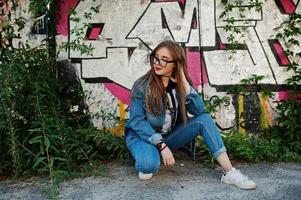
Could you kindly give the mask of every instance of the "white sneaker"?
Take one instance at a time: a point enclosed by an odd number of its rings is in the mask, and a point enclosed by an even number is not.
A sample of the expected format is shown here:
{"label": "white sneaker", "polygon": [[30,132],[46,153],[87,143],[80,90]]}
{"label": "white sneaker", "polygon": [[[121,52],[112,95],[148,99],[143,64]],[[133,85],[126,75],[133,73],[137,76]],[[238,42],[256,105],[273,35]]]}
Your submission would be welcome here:
{"label": "white sneaker", "polygon": [[152,178],[153,177],[153,173],[146,173],[140,172],[139,171],[138,176],[141,180],[147,180]]}
{"label": "white sneaker", "polygon": [[240,188],[245,189],[255,189],[256,187],[256,183],[248,178],[247,176],[243,175],[240,171],[235,169],[236,168],[232,168],[232,170],[231,170],[226,173],[222,175],[221,182],[228,184],[234,185]]}

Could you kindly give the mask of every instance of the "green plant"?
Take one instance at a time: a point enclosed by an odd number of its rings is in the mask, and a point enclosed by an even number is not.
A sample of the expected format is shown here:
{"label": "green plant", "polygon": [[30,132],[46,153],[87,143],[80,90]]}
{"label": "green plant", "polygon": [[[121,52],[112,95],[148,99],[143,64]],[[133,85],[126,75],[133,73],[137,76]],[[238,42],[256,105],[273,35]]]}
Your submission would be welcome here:
{"label": "green plant", "polygon": [[[84,30],[88,29],[86,28],[91,28],[91,24],[89,23],[85,23],[81,26],[77,25],[73,28],[70,30],[70,34],[76,35],[75,36],[75,38],[70,41],[66,42],[63,42],[58,48],[58,53],[63,50],[67,51],[67,49],[70,49],[74,51],[79,51],[81,54],[92,55],[94,48],[91,43],[87,44],[83,43],[83,42],[86,38],[85,39],[86,36]],[[95,0],[93,0],[93,2],[89,10],[91,11],[89,11],[84,13],[84,18],[88,20],[91,20],[93,15],[99,13],[99,10],[101,5],[99,4],[95,4]],[[69,12],[69,19],[74,22],[79,23],[81,19],[77,16],[77,13],[75,9],[70,9]]]}
{"label": "green plant", "polygon": [[106,152],[106,158],[116,158],[122,160],[128,160],[130,157],[130,155],[125,143],[124,137],[114,136],[107,130],[103,130],[101,134],[99,135],[98,136],[97,140],[101,150],[103,150],[103,152]]}
{"label": "green plant", "polygon": [[[9,21],[1,26],[1,39],[7,42],[1,47],[0,77],[0,134],[1,162],[0,173],[10,174],[12,172],[16,176],[26,173],[39,171],[42,174],[50,174],[51,181],[55,173],[76,167],[76,162],[88,162],[94,155],[98,153],[96,144],[93,139],[100,133],[89,124],[89,116],[83,112],[85,108],[81,109],[75,113],[69,110],[75,103],[71,98],[83,100],[82,90],[78,83],[70,87],[68,84],[58,77],[60,67],[44,46],[32,49],[26,44],[17,49],[13,47],[11,41],[19,37],[15,32],[14,26],[17,24],[18,30],[22,29],[25,23],[21,18],[14,20],[9,12],[8,17]],[[82,130],[86,132],[90,131],[92,135],[81,135]],[[14,4],[13,12],[19,4]],[[32,4],[38,2],[32,1]],[[33,6],[36,9],[43,10]],[[45,9],[46,4],[43,5]]]}
{"label": "green plant", "polygon": [[272,98],[274,97],[274,94],[267,88],[259,84],[259,80],[260,81],[264,79],[264,76],[260,75],[252,74],[249,78],[243,79],[240,82],[241,84],[227,89],[227,93],[229,94],[236,95],[243,95],[247,93],[260,93],[264,96]]}
{"label": "green plant", "polygon": [[[267,131],[259,135],[244,135],[233,131],[229,133],[223,133],[222,135],[228,154],[231,159],[248,161],[248,162],[271,161],[271,162],[284,161],[301,161],[301,156],[295,151],[290,149],[289,147],[281,137],[273,132]],[[203,142],[202,138],[198,138],[197,141],[197,155],[200,156],[206,166],[213,167],[215,166],[215,161],[210,152],[208,148]]]}
{"label": "green plant", "polygon": [[77,111],[72,111],[71,109],[77,101],[72,100],[78,98],[83,100],[84,95],[80,86],[75,84],[71,88],[69,83],[57,78],[57,66],[55,61],[50,59],[44,60],[43,58],[48,57],[47,50],[43,49],[15,50],[9,54],[9,62],[2,63],[0,68],[1,72],[1,76],[0,85],[2,89],[0,93],[1,98],[0,115],[0,122],[1,138],[5,138],[1,142],[1,171],[8,173],[13,170],[15,175],[19,175],[29,170],[35,172],[46,174],[50,173],[50,177],[65,174],[77,168],[79,163],[93,163],[93,160],[111,158],[113,157],[124,158],[127,153],[123,138],[118,137],[114,137],[108,132],[101,132],[92,127],[85,107],[79,107]]}
{"label": "green plant", "polygon": [[[12,44],[13,40],[20,37],[18,32],[26,26],[23,18],[14,19],[12,13],[18,6],[17,1],[11,1],[13,6],[10,13],[1,19],[0,36],[0,53],[1,57],[0,66],[0,174],[19,176],[35,174],[50,177],[50,187],[46,189],[50,199],[58,199],[58,182],[60,178],[90,175],[105,175],[105,167],[99,164],[99,160],[107,159],[108,152],[117,156],[122,157],[122,152],[114,146],[123,142],[116,139],[110,140],[109,136],[104,137],[105,144],[100,141],[101,132],[95,129],[90,122],[90,116],[84,101],[84,94],[78,80],[67,80],[62,76],[65,66],[55,60],[55,51],[56,47],[53,27],[55,12],[55,1],[30,1],[30,11],[36,16],[45,14],[49,17],[47,39],[45,40],[47,44],[32,49],[28,44],[22,44],[16,49]],[[75,46],[82,54],[89,53],[88,49],[79,43]],[[98,12],[99,6],[92,6],[91,11]],[[65,43],[65,47],[73,48],[69,45]],[[113,142],[113,149],[109,142]]]}
{"label": "green plant", "polygon": [[292,151],[299,153],[301,153],[301,121],[300,117],[301,109],[301,105],[300,101],[291,99],[290,99],[283,102],[279,103],[276,107],[278,113],[276,119],[275,119],[277,124],[273,127],[272,126],[269,130],[274,132],[278,134],[282,139],[284,144]]}
{"label": "green plant", "polygon": [[30,12],[36,17],[46,13],[49,12],[50,4],[51,4],[56,0],[44,0],[38,1],[34,0],[30,0],[29,7]]}
{"label": "green plant", "polygon": [[[98,153],[96,143],[93,139],[99,135],[99,131],[92,127],[89,122],[89,116],[84,113],[85,107],[76,112],[71,112],[70,109],[73,105],[72,97],[81,99],[83,96],[80,85],[75,85],[71,87],[63,81],[57,78],[57,66],[55,61],[49,58],[47,50],[43,49],[19,49],[9,53],[7,58],[7,62],[2,63],[0,68],[1,72],[0,87],[2,88],[0,94],[1,98],[0,111],[0,124],[1,135],[4,139],[1,145],[3,152],[9,150],[13,162],[12,164],[15,175],[19,175],[21,171],[32,168],[33,171],[47,172],[51,175],[54,170],[64,170],[76,166],[76,162],[88,161]],[[5,163],[9,160],[4,157],[2,161]],[[1,171],[10,172],[10,168]]]}
{"label": "green plant", "polygon": [[[300,88],[301,72],[299,63],[301,55],[299,42],[296,37],[301,35],[300,23],[301,21],[301,14],[293,13],[288,20],[283,23],[277,29],[276,39],[283,40],[286,48],[285,53],[290,59],[287,70],[293,72],[293,75],[286,80],[290,95],[287,101],[279,102],[276,108],[278,114],[275,120],[277,124],[258,135],[244,135],[239,133],[233,132],[222,134],[229,156],[233,159],[240,159],[252,162],[256,162],[265,160],[270,161],[300,161],[301,140],[301,118],[299,117],[301,112],[301,102],[297,95],[300,94]],[[235,1],[221,0],[224,6],[224,10],[219,18],[227,16],[226,20],[227,24],[223,30],[230,33],[228,40],[231,52],[235,54],[238,43],[233,35],[242,33],[243,31],[234,26],[234,18],[228,14],[238,5],[241,19],[245,17],[243,13],[245,10],[242,6],[242,1]],[[264,77],[253,74],[249,78],[241,80],[241,85],[227,89],[227,94],[238,95],[244,95],[247,93],[259,93],[272,99],[274,96],[270,89],[258,84]],[[214,166],[214,161],[206,145],[199,138],[198,142],[199,144],[198,152],[208,166]],[[255,7],[256,12],[261,9],[261,3],[258,1],[249,1],[250,7]],[[215,105],[219,105],[219,98],[217,104],[206,102],[209,112],[215,112]]]}
{"label": "green plant", "polygon": [[280,136],[284,143],[290,150],[294,152],[301,153],[301,121],[300,117],[301,109],[301,101],[299,96],[298,98],[298,94],[300,94],[301,72],[299,62],[301,58],[300,44],[297,38],[301,36],[301,14],[294,13],[290,15],[289,19],[284,22],[278,27],[275,29],[276,33],[276,38],[283,41],[285,51],[285,55],[289,58],[290,62],[287,67],[287,71],[293,73],[286,81],[289,95],[287,100],[278,103],[277,108],[276,125],[269,130],[274,132]]}
{"label": "green plant", "polygon": [[[85,96],[78,80],[67,81],[61,76],[65,66],[57,62],[48,49],[50,45],[33,48],[26,44],[17,49],[13,47],[11,41],[19,37],[15,32],[14,23],[22,29],[25,23],[21,18],[14,22],[9,14],[9,20],[1,26],[1,40],[6,41],[1,48],[0,77],[0,147],[1,151],[0,162],[0,174],[13,174],[17,176],[33,173],[50,176],[51,183],[54,183],[56,178],[63,176],[74,175],[82,167],[96,169],[97,160],[115,156],[122,158],[127,154],[123,139],[111,136],[107,131],[103,133],[92,126],[89,113],[84,103]],[[51,12],[53,0],[41,2],[30,1],[30,10],[35,15]],[[90,19],[93,12],[98,12],[100,6],[91,5],[92,12],[84,15]],[[102,116],[113,116],[103,111]],[[19,5],[13,1],[15,8]],[[88,28],[86,24],[81,30]],[[87,51],[80,51],[86,54]]]}
{"label": "green plant", "polygon": [[226,106],[230,104],[230,100],[229,96],[225,96],[221,97],[221,98],[217,96],[214,96],[209,99],[211,100],[204,100],[206,111],[208,113],[214,113],[218,110],[216,109],[222,105],[225,105]]}
{"label": "green plant", "polygon": [[208,147],[204,142],[202,137],[197,137],[196,140],[196,154],[202,161],[205,165],[211,168],[213,168],[215,165],[215,160],[210,151]]}
{"label": "green plant", "polygon": [[[238,7],[238,9],[240,20],[244,20],[246,18],[245,13],[246,9],[250,10],[254,7],[256,12],[260,12],[263,3],[258,0],[248,0],[247,2],[242,0],[236,0],[232,1],[226,0],[221,0],[221,3],[224,9],[221,13],[219,17],[221,19],[225,18],[226,24],[223,29],[230,34],[227,37],[227,41],[229,45],[229,49],[232,54],[237,52],[237,48],[239,47],[239,43],[235,36],[244,35],[245,27],[241,27],[235,26],[235,18],[230,14],[234,14],[233,9]],[[244,23],[247,25],[249,22],[246,20]],[[232,58],[232,56],[229,57]]]}

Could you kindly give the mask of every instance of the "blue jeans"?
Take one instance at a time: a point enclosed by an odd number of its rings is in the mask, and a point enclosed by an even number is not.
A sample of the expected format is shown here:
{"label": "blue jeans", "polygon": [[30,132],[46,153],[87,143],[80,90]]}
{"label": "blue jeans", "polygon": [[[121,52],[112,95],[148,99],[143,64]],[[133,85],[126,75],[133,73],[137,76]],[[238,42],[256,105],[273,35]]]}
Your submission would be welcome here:
{"label": "blue jeans", "polygon": [[[206,114],[201,114],[201,115],[188,119],[186,124],[181,123],[181,124],[176,125],[164,139],[165,142],[171,150],[177,149],[179,148],[199,135],[203,137],[204,141],[215,158],[217,158],[221,153],[226,151],[225,147],[219,132],[215,124],[210,115]],[[145,173],[154,173],[158,171],[160,167],[160,154],[156,148],[153,144],[148,143],[136,136],[135,139],[131,138],[131,142],[126,144],[135,161],[135,168],[139,171]],[[133,134],[126,134],[126,141],[127,141],[127,137],[135,137]]]}

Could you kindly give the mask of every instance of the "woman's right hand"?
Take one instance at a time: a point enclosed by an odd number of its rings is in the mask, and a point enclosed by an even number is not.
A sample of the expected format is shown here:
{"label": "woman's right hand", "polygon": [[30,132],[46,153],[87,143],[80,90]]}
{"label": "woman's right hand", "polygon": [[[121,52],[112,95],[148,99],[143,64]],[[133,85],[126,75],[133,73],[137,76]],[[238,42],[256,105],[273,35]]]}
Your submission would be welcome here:
{"label": "woman's right hand", "polygon": [[[164,148],[161,152],[162,159],[164,163],[165,167],[166,166],[172,167],[175,163],[175,160],[173,155],[171,151],[168,146]],[[165,143],[164,145],[166,145]]]}

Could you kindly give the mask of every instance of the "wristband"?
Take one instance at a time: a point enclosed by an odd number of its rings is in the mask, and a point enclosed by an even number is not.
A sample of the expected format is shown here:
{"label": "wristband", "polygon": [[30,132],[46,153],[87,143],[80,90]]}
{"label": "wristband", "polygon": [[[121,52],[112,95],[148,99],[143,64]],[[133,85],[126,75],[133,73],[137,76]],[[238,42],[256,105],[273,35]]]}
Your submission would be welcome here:
{"label": "wristband", "polygon": [[158,151],[162,152],[167,146],[166,143],[165,146]]}
{"label": "wristband", "polygon": [[162,144],[165,143],[161,140],[156,144],[156,147],[159,151],[162,147]]}

